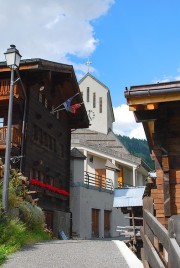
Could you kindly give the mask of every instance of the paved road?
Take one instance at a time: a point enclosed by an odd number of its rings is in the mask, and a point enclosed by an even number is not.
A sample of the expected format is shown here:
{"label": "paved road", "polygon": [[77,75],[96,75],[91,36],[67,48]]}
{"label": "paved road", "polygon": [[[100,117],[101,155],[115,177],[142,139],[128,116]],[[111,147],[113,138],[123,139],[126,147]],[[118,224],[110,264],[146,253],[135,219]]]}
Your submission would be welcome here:
{"label": "paved road", "polygon": [[1,267],[6,268],[87,268],[127,268],[129,267],[117,246],[113,241],[100,240],[69,240],[65,241],[57,240],[43,243],[39,243],[29,246],[24,247],[22,250],[10,256],[9,260]]}

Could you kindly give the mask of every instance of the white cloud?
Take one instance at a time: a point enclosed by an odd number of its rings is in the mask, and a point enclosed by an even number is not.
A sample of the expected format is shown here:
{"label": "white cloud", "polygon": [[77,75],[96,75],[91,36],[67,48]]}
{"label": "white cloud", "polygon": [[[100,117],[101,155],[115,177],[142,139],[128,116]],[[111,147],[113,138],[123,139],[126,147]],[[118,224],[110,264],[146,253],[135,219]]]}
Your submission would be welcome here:
{"label": "white cloud", "polygon": [[180,79],[180,68],[178,68],[177,71],[177,75],[172,76],[170,75],[163,75],[163,77],[159,79],[157,79],[157,78],[152,81],[154,83],[164,83],[172,81],[179,81]]}
{"label": "white cloud", "polygon": [[115,117],[115,121],[113,125],[113,131],[117,134],[128,136],[128,137],[133,138],[133,137],[139,139],[146,139],[146,138],[142,124],[143,123],[136,123],[134,116],[132,111],[129,111],[129,109],[128,105],[124,104],[119,105],[121,106],[115,107],[113,108]]}
{"label": "white cloud", "polygon": [[[0,31],[2,35],[0,46],[0,60],[4,60],[4,56],[3,54],[10,45],[11,44],[15,44],[23,58],[42,58],[59,62],[74,64],[68,60],[70,55],[71,55],[81,58],[87,58],[94,52],[99,41],[95,36],[94,29],[91,22],[106,14],[114,2],[116,0],[98,0],[94,1],[90,0],[78,0],[74,1],[70,0],[31,0],[27,1],[23,0],[19,0],[14,3],[10,0],[0,0],[1,13],[0,16]],[[77,68],[81,68],[80,64]]]}

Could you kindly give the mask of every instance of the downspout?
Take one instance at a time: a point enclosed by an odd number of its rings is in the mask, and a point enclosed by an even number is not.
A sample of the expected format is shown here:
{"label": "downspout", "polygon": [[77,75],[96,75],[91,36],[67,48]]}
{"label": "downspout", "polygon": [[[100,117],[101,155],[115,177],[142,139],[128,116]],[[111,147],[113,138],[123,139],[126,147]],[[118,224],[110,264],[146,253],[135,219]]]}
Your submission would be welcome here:
{"label": "downspout", "polygon": [[136,184],[136,168],[138,168],[133,166],[133,185],[135,188]]}
{"label": "downspout", "polygon": [[26,118],[27,102],[27,96],[26,91],[23,84],[18,70],[16,68],[16,72],[19,78],[20,78],[20,82],[22,87],[25,99],[24,106],[23,118],[22,129],[22,135],[21,150],[20,166],[20,172],[22,172],[23,159],[24,155],[23,156],[24,152],[24,148],[25,136],[25,126]]}

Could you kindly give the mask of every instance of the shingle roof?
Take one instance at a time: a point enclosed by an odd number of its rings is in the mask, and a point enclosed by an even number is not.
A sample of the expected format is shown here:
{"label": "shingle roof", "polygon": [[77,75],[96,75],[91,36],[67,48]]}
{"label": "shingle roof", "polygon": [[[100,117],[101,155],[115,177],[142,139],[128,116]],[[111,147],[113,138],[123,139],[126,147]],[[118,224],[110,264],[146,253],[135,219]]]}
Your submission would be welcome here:
{"label": "shingle roof", "polygon": [[81,145],[85,147],[87,147],[97,151],[98,152],[106,154],[123,160],[128,161],[134,164],[139,165],[141,164],[141,159],[132,155],[129,152],[120,141],[113,132],[112,130],[109,130],[108,134],[105,134],[94,131],[87,129],[78,129],[74,131],[72,131],[72,135],[71,142],[74,147],[77,147]]}

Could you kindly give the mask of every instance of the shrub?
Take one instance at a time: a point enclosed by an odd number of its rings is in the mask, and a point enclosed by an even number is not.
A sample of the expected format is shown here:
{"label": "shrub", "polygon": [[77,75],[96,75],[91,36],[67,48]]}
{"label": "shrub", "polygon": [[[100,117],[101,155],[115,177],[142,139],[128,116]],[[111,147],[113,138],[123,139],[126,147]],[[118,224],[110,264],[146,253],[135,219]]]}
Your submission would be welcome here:
{"label": "shrub", "polygon": [[37,206],[34,206],[30,203],[25,201],[20,205],[19,210],[19,214],[20,220],[26,224],[27,228],[33,230],[38,229],[42,229],[44,225],[45,219],[44,213],[43,212],[41,208]]}

